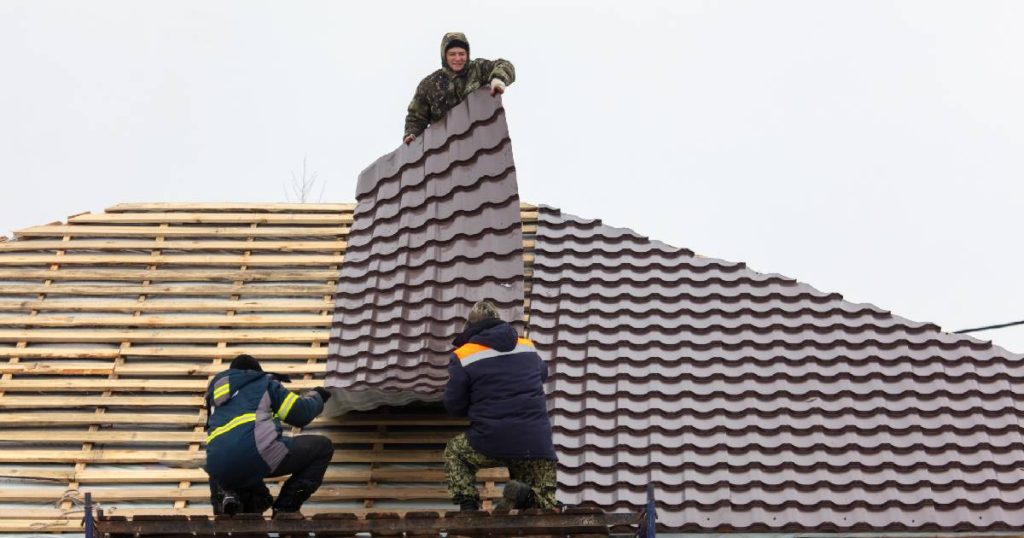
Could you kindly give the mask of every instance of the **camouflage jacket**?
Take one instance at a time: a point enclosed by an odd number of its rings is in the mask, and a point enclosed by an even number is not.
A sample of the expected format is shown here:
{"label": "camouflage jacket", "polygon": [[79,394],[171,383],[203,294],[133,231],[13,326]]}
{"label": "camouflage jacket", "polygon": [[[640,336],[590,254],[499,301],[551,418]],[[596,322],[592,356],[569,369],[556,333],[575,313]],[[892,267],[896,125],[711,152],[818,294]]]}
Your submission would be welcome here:
{"label": "camouflage jacket", "polygon": [[489,85],[492,79],[497,78],[501,80],[507,85],[515,80],[515,68],[509,61],[502,59],[493,60],[479,59],[470,59],[459,73],[454,72],[447,66],[444,58],[446,46],[452,40],[468,41],[462,33],[449,33],[444,36],[441,46],[442,67],[422,80],[417,87],[416,92],[408,108],[405,124],[405,135],[412,134],[418,136],[425,130],[428,125],[444,117],[447,112],[454,107],[473,91]]}

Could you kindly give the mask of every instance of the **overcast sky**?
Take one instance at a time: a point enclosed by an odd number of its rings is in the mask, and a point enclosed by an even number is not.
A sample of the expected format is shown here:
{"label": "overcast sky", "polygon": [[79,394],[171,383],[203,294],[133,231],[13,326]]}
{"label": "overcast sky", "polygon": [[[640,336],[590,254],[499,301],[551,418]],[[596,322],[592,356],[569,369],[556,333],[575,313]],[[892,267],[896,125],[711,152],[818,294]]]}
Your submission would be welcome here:
{"label": "overcast sky", "polygon": [[[781,273],[916,320],[935,322],[949,330],[1024,319],[1024,287],[1021,213],[1024,185],[1024,2],[867,1],[483,2],[105,2],[0,0],[0,231],[9,231],[128,201],[285,201],[285,186],[305,158],[326,183],[323,201],[353,201],[357,173],[400,143],[406,106],[418,81],[440,65],[438,42],[445,31],[467,32],[474,56],[511,59],[519,77],[505,97],[522,198],[635,231],[708,256],[746,262],[755,270]],[[977,334],[1024,353],[1024,327]]]}

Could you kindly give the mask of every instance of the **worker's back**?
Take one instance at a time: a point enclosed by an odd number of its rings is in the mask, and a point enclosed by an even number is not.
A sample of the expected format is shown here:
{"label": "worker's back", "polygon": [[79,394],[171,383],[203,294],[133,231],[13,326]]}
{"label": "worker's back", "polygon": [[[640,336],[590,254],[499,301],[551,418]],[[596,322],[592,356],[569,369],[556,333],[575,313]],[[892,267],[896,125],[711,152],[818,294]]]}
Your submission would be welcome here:
{"label": "worker's back", "polygon": [[[287,449],[279,439],[280,435],[280,423],[272,419],[266,391],[272,376],[258,371],[229,369],[217,375],[211,382],[211,390],[207,396],[211,399],[209,425],[207,431],[207,472],[222,482],[238,487],[250,485],[262,479],[287,453]],[[257,425],[257,415],[263,420]]]}
{"label": "worker's back", "polygon": [[529,340],[519,338],[514,328],[507,323],[497,320],[485,320],[469,326],[455,341],[456,348],[449,366],[450,380],[444,396],[445,407],[454,415],[470,417],[471,425],[465,436],[475,450],[493,458],[556,459],[552,439],[544,392],[544,382],[547,377],[547,367]]}

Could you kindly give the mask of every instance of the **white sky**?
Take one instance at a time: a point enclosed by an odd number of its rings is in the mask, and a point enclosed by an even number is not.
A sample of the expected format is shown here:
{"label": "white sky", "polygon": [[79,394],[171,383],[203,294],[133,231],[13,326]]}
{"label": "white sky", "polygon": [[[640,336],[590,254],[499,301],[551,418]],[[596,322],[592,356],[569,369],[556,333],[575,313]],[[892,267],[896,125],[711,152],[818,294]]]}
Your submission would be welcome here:
{"label": "white sky", "polygon": [[[746,262],[758,271],[783,273],[856,302],[870,302],[912,319],[935,322],[949,330],[1024,319],[1024,287],[1021,214],[1024,186],[1024,2],[871,1],[485,2],[361,2],[105,2],[0,0],[0,230],[9,231],[128,201],[285,201],[285,186],[304,158],[326,183],[324,201],[353,201],[357,173],[399,144],[406,107],[418,80],[439,66],[438,40],[445,31],[467,32],[474,56],[511,59],[519,77],[505,99],[523,199],[623,227],[708,256]],[[977,333],[1015,351],[1024,351],[1024,327]]]}

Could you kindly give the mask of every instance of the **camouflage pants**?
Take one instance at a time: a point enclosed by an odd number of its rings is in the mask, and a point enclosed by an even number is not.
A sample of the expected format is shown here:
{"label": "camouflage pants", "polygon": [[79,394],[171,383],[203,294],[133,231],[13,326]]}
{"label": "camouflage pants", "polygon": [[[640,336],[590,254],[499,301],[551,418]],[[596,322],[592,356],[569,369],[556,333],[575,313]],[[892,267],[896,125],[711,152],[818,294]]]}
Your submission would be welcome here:
{"label": "camouflage pants", "polygon": [[534,493],[540,508],[550,509],[556,506],[556,462],[542,459],[498,459],[490,458],[474,450],[468,442],[464,434],[459,434],[449,441],[444,452],[445,464],[449,492],[456,503],[466,500],[479,500],[480,496],[476,486],[476,471],[481,468],[507,467],[511,479],[523,482],[530,486]]}

